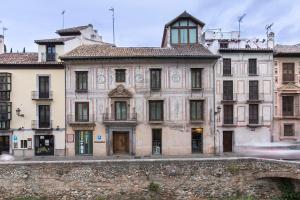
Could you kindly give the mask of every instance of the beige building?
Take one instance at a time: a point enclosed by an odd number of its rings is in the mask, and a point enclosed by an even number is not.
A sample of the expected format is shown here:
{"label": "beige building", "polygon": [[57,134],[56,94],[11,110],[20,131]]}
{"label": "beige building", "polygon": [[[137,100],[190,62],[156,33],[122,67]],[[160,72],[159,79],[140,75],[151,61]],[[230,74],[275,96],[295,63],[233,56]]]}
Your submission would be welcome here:
{"label": "beige building", "polygon": [[300,141],[300,75],[300,44],[296,45],[276,45],[275,49],[274,60],[275,91],[274,99],[275,103],[274,112],[274,120],[273,141]]}
{"label": "beige building", "polygon": [[174,155],[189,155],[193,153],[214,153],[214,131],[213,123],[215,115],[213,93],[214,81],[213,77],[214,65],[218,57],[214,55],[204,47],[201,40],[204,23],[185,12],[164,26],[165,27],[161,47],[138,48],[134,47],[114,47],[110,45],[83,45],[73,50],[61,58],[66,63],[66,102],[67,124],[66,147],[68,156],[81,155],[91,155],[100,156],[122,154],[148,156],[153,154]]}
{"label": "beige building", "polygon": [[1,153],[6,152],[18,156],[51,155],[65,155],[65,104],[64,66],[60,63],[42,63],[38,62],[38,53],[5,53],[0,55],[0,102],[1,106],[0,121],[0,143]]}

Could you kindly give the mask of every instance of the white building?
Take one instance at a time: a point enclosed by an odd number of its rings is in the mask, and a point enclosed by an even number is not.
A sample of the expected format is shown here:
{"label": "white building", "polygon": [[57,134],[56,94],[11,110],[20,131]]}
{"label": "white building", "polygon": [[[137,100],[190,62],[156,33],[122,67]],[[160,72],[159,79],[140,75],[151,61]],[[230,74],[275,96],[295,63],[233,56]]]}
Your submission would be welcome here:
{"label": "white building", "polygon": [[217,119],[217,129],[219,148],[219,152],[226,152],[237,151],[242,148],[250,146],[262,145],[271,141],[271,133],[273,113],[273,40],[274,34],[270,32],[268,40],[248,39],[241,39],[238,32],[233,32],[207,31],[205,34],[205,41],[211,51],[215,53],[219,53],[221,57],[218,62],[215,73],[216,79],[216,103],[221,111]]}

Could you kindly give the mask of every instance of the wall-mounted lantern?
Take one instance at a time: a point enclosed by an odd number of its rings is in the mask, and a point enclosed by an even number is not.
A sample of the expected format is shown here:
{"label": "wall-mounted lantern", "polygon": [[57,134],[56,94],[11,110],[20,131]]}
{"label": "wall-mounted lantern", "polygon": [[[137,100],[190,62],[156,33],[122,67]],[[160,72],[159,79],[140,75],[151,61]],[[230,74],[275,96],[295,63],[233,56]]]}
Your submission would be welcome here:
{"label": "wall-mounted lantern", "polygon": [[21,110],[22,109],[18,108],[16,110],[16,115],[22,117],[24,117],[24,114],[21,114]]}

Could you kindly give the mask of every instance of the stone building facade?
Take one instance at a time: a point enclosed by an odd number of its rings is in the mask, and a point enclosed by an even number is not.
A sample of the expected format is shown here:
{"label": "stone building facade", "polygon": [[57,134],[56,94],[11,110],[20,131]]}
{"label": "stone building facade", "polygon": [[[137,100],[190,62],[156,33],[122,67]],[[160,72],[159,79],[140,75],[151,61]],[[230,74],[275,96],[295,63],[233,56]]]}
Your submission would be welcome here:
{"label": "stone building facade", "polygon": [[215,73],[216,77],[216,105],[220,112],[218,116],[216,124],[217,128],[216,132],[218,140],[218,152],[228,152],[237,151],[249,146],[255,146],[264,145],[271,142],[271,137],[273,113],[273,52],[272,48],[273,44],[273,33],[270,34],[267,40],[251,40],[239,38],[239,32],[228,32],[228,33],[208,31],[205,35],[206,43],[212,52],[220,54],[221,57],[218,62]]}
{"label": "stone building facade", "polygon": [[275,102],[274,109],[274,126],[273,137],[274,141],[280,141],[291,142],[300,141],[300,102],[300,45],[275,45],[274,64],[275,89],[274,102]]}
{"label": "stone building facade", "polygon": [[145,156],[154,154],[173,155],[188,155],[192,153],[214,153],[214,136],[213,131],[214,109],[213,89],[214,85],[213,72],[215,63],[218,57],[205,48],[201,42],[202,31],[204,23],[185,12],[165,26],[162,47],[151,48],[117,47],[110,45],[84,45],[75,49],[61,58],[66,64],[66,101],[67,123],[67,156],[82,155],[94,155],[98,156],[122,154],[138,155]]}

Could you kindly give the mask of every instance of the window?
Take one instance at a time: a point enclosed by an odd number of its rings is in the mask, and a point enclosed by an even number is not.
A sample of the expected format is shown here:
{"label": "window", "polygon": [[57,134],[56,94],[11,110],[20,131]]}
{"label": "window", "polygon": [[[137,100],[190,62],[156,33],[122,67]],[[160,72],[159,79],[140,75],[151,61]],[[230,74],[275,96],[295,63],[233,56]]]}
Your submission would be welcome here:
{"label": "window", "polygon": [[157,100],[155,101],[149,101],[149,120],[152,121],[163,121],[163,101],[161,100]]}
{"label": "window", "polygon": [[284,124],[284,136],[295,136],[294,127],[294,125],[292,124]]}
{"label": "window", "polygon": [[231,75],[231,59],[227,58],[224,58],[223,61],[223,75],[227,76],[225,75]]}
{"label": "window", "polygon": [[223,100],[233,100],[233,81],[223,81]]}
{"label": "window", "polygon": [[191,79],[192,89],[201,89],[202,85],[202,74],[201,76],[202,69],[200,68],[192,68],[191,71]]}
{"label": "window", "polygon": [[11,74],[9,73],[0,73],[0,100],[3,101],[9,101],[10,99],[11,83]]}
{"label": "window", "polygon": [[56,56],[55,45],[51,44],[50,44],[46,46],[46,61],[56,61]]}
{"label": "window", "polygon": [[10,128],[11,112],[11,102],[0,102],[0,129],[8,129]]}
{"label": "window", "polygon": [[282,112],[283,116],[293,116],[294,114],[294,97],[292,96],[282,96]]}
{"label": "window", "polygon": [[162,129],[152,129],[152,154],[156,155],[160,155],[162,152]]}
{"label": "window", "polygon": [[180,20],[182,21],[178,21],[172,25],[171,30],[171,44],[177,44],[175,45],[182,44],[193,44],[197,43],[197,27],[195,23],[190,20]]}
{"label": "window", "polygon": [[283,63],[282,68],[283,66],[283,82],[294,82],[295,80],[295,73],[294,69],[295,71],[294,63]]}
{"label": "window", "polygon": [[226,126],[226,124],[231,125],[235,124],[232,122],[234,122],[233,119],[233,105],[224,105],[223,108],[224,108],[223,112],[224,122],[223,122]]}
{"label": "window", "polygon": [[40,100],[42,98],[46,99],[50,97],[49,94],[49,76],[40,76],[38,77],[39,83],[39,96]]}
{"label": "window", "polygon": [[150,80],[151,90],[160,90],[161,88],[161,69],[150,69]]}
{"label": "window", "polygon": [[248,65],[249,68],[248,69],[249,75],[257,75],[257,59],[249,59],[248,63],[249,67]]}
{"label": "window", "polygon": [[116,102],[115,103],[115,120],[126,120],[127,118],[127,102],[125,101],[118,101]]}
{"label": "window", "polygon": [[203,108],[204,102],[201,100],[191,100],[190,103],[190,120],[193,121],[198,121],[203,120]]}
{"label": "window", "polygon": [[258,94],[258,83],[260,83],[256,80],[252,80],[250,81],[249,82],[249,100],[257,100],[259,99]]}
{"label": "window", "polygon": [[77,71],[76,74],[76,91],[79,92],[87,92],[88,90],[88,72],[86,71]]}
{"label": "window", "polygon": [[26,149],[27,147],[27,140],[20,140],[21,144],[21,148],[22,148]]}
{"label": "window", "polygon": [[39,114],[38,117],[39,124],[39,128],[50,128],[50,105],[38,105]]}
{"label": "window", "polygon": [[249,104],[249,124],[258,124],[259,122],[259,109],[258,111],[259,107],[258,104]]}
{"label": "window", "polygon": [[75,105],[75,121],[80,122],[88,122],[89,120],[89,102],[76,102]]}
{"label": "window", "polygon": [[126,72],[125,74],[126,70],[124,69],[117,69],[115,70],[116,74],[116,82],[125,82],[126,78]]}
{"label": "window", "polygon": [[220,44],[220,48],[228,48],[228,43],[226,42],[221,42]]}

